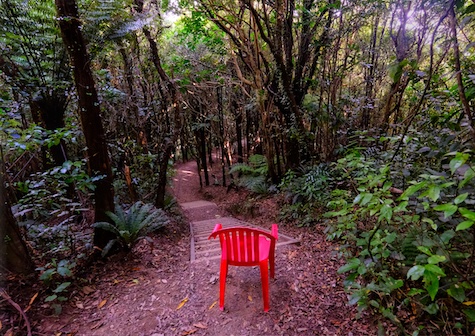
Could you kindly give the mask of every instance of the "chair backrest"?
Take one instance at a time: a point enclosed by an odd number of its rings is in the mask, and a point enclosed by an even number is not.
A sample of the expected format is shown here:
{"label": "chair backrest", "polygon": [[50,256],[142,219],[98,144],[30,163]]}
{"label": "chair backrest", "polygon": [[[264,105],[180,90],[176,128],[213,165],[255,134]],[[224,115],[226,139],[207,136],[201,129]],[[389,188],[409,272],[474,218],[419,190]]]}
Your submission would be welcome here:
{"label": "chair backrest", "polygon": [[[209,237],[210,238],[215,238],[219,236],[223,256],[230,264],[246,266],[251,266],[259,264],[260,254],[265,251],[260,252],[260,249],[267,249],[266,253],[268,253],[274,250],[277,237],[267,232],[260,230],[247,227],[235,227],[222,229],[217,225],[215,229]],[[262,244],[265,238],[265,244]]]}

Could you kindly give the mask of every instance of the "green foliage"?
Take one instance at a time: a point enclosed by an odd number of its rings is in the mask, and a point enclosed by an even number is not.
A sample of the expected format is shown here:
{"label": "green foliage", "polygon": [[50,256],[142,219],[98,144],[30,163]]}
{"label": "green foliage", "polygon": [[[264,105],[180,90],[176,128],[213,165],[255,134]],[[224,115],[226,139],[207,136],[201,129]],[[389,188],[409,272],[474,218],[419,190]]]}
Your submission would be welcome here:
{"label": "green foliage", "polygon": [[73,271],[77,263],[66,260],[61,260],[58,262],[54,258],[43,267],[40,267],[35,270],[42,272],[39,278],[47,286],[50,293],[45,299],[44,301],[49,304],[51,308],[53,308],[56,315],[60,314],[62,310],[62,303],[68,300],[67,294],[68,292],[67,288],[71,285],[71,280],[74,278]]}
{"label": "green foliage", "polygon": [[135,242],[140,239],[146,239],[147,234],[157,230],[169,224],[169,220],[163,209],[157,209],[151,204],[145,204],[139,201],[135,203],[125,212],[120,205],[116,205],[115,209],[115,213],[108,212],[107,214],[111,219],[113,224],[106,222],[99,222],[92,224],[96,228],[100,228],[111,232],[116,235],[116,239],[110,241],[101,253],[103,257],[107,255],[115,243],[119,243],[125,249],[130,250]]}
{"label": "green foliage", "polygon": [[316,166],[303,167],[298,171],[288,171],[279,185],[280,191],[284,193],[288,203],[284,205],[280,213],[281,220],[286,221],[296,221],[298,226],[306,226],[315,224],[318,217],[317,211],[322,207],[330,200],[331,194],[331,187],[334,181],[330,170],[327,164],[314,165]]}
{"label": "green foliage", "polygon": [[[475,174],[471,152],[450,152],[442,156],[435,162],[444,162],[437,171],[427,167],[424,172],[412,178],[410,171],[403,182],[407,187],[401,192],[393,186],[393,181],[402,177],[388,164],[376,165],[377,160],[358,155],[355,150],[334,164],[335,169],[341,172],[346,182],[333,192],[333,200],[327,204],[331,210],[324,215],[329,218],[327,231],[329,239],[340,239],[347,248],[343,252],[347,259],[338,272],[348,274],[345,284],[351,293],[350,303],[358,305],[360,310],[371,306],[403,329],[398,313],[402,308],[411,314],[414,305],[419,306],[428,314],[438,316],[450,314],[453,319],[462,318],[454,311],[448,313],[448,298],[455,300],[451,305],[458,305],[460,311],[473,300],[474,284],[470,277],[474,267],[471,260],[475,258],[473,225],[475,221],[475,213],[472,209],[475,202]],[[469,323],[471,311],[466,311],[465,318]]]}
{"label": "green foliage", "polygon": [[18,208],[16,215],[21,217],[26,216],[30,218],[38,220],[52,217],[53,216],[62,217],[66,215],[71,216],[76,215],[77,209],[86,206],[80,202],[76,202],[68,196],[68,191],[71,186],[75,186],[76,192],[85,195],[89,194],[94,188],[94,182],[103,177],[97,176],[92,178],[86,173],[86,161],[75,161],[77,162],[66,161],[62,166],[58,166],[44,171],[33,174],[24,182],[19,182],[15,185],[19,191],[23,193],[22,197],[19,199]]}
{"label": "green foliage", "polygon": [[256,155],[249,156],[249,164],[241,163],[237,163],[232,166],[229,172],[231,174],[238,174],[237,180],[238,182],[237,184],[257,194],[268,194],[270,191],[270,187],[267,181],[267,165],[266,158],[262,155]]}
{"label": "green foliage", "polygon": [[29,93],[34,97],[38,96],[47,97],[60,97],[71,87],[70,72],[65,50],[60,37],[60,32],[56,20],[56,10],[53,1],[26,1],[4,0],[0,3],[0,55],[6,63],[6,75],[14,80],[11,84],[21,89],[22,94]]}

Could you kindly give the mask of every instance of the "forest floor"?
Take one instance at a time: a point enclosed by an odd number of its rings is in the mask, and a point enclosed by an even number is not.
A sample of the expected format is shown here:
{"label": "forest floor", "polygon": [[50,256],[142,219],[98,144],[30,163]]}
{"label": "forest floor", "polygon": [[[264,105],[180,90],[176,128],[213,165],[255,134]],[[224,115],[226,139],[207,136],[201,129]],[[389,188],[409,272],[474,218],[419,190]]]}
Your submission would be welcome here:
{"label": "forest floor", "polygon": [[[32,308],[29,314],[34,335],[53,335],[57,336],[76,335],[133,335],[137,336],[202,335],[377,335],[377,318],[366,314],[358,318],[356,308],[347,304],[348,299],[343,287],[343,277],[336,272],[343,262],[338,258],[338,245],[325,239],[324,227],[298,228],[294,226],[279,224],[279,232],[300,239],[300,244],[291,244],[278,247],[276,253],[276,278],[270,282],[270,309],[268,313],[263,312],[259,268],[231,267],[228,275],[224,311],[220,311],[217,302],[219,295],[219,260],[195,262],[190,262],[190,234],[189,223],[195,220],[193,213],[184,212],[182,221],[152,236],[153,244],[143,241],[129,254],[112,256],[107,262],[96,263],[83,274],[77,274],[78,284],[72,289],[60,315],[52,315],[47,304],[39,303]],[[179,204],[200,200],[207,200],[217,204],[217,208],[206,215],[219,221],[219,217],[231,216],[268,229],[276,220],[280,207],[279,201],[275,198],[254,199],[246,190],[232,190],[216,185],[200,188],[195,161],[177,165],[172,191]],[[0,334],[4,334],[5,330],[0,326]]]}

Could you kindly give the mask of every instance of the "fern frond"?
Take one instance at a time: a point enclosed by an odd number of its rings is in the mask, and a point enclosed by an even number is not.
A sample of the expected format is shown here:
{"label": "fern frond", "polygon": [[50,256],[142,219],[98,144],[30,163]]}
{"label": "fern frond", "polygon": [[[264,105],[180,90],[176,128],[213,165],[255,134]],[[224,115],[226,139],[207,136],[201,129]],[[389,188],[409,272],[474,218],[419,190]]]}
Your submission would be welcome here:
{"label": "fern frond", "polygon": [[119,230],[113,224],[106,222],[97,222],[93,224],[94,229],[95,228],[99,228],[113,233],[117,235],[119,235]]}
{"label": "fern frond", "polygon": [[254,169],[248,165],[243,163],[236,163],[231,166],[229,173],[231,174],[240,173],[244,175],[250,175],[254,174]]}
{"label": "fern frond", "polygon": [[106,212],[106,214],[114,223],[118,230],[122,230],[123,228],[124,223],[125,219],[123,211],[116,208],[115,213],[110,212]]}

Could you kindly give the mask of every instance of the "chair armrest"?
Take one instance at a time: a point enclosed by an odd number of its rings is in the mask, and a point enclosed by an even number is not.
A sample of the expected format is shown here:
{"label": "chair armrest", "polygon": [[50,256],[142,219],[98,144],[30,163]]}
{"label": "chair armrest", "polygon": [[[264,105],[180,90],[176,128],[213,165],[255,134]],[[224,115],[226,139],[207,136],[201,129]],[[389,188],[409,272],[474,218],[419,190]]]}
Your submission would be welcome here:
{"label": "chair armrest", "polygon": [[271,232],[272,236],[274,236],[277,241],[278,239],[278,228],[277,224],[272,224],[272,228]]}
{"label": "chair armrest", "polygon": [[218,231],[222,229],[222,224],[216,224],[212,232],[208,238],[208,239],[215,238]]}

